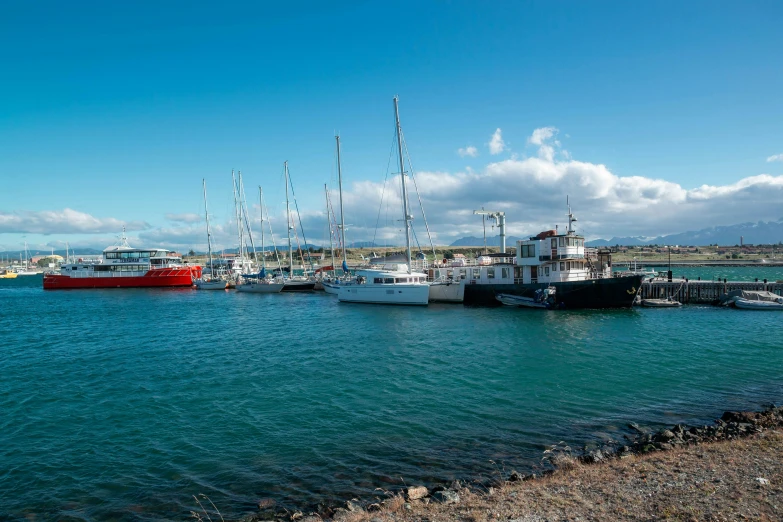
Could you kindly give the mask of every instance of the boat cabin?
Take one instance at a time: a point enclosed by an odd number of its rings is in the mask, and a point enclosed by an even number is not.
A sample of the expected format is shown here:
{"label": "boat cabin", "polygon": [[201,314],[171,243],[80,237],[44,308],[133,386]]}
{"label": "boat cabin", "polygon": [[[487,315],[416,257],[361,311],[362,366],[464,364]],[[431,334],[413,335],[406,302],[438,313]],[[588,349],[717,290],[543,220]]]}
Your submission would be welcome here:
{"label": "boat cabin", "polygon": [[136,249],[126,245],[112,246],[105,249],[101,258],[95,261],[85,262],[82,258],[75,263],[62,264],[60,268],[60,273],[75,277],[94,277],[104,275],[110,276],[117,275],[132,277],[137,276],[142,276],[152,269],[182,266],[182,258],[172,254],[166,249]]}
{"label": "boat cabin", "polygon": [[383,285],[408,284],[417,284],[426,283],[426,275],[422,273],[412,272],[408,272],[408,265],[404,263],[400,264],[395,263],[381,265],[376,268],[364,270],[360,270],[356,272],[356,284]]}

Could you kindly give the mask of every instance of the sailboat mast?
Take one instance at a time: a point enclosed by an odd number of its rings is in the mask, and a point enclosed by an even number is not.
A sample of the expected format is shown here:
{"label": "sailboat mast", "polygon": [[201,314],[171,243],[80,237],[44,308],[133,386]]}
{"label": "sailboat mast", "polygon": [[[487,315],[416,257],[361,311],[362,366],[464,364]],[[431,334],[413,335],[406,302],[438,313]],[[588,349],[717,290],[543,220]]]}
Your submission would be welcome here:
{"label": "sailboat mast", "polygon": [[332,225],[330,209],[328,190],[326,184],[324,184],[325,196],[326,201],[327,221],[329,229],[329,235],[331,258],[331,262],[333,275],[337,274],[336,273],[334,253],[334,246],[332,234]]}
{"label": "sailboat mast", "polygon": [[293,255],[291,239],[291,221],[290,217],[289,192],[288,170],[287,161],[284,164],[285,187],[286,195],[286,203],[287,233],[289,256],[289,278],[293,277]]}
{"label": "sailboat mast", "polygon": [[265,272],[265,246],[264,242],[265,240],[263,223],[264,221],[264,215],[262,187],[259,185],[259,203],[261,222],[260,226],[261,228],[261,247],[262,267]]}
{"label": "sailboat mast", "polygon": [[396,126],[399,158],[399,163],[402,187],[403,213],[403,219],[405,224],[406,242],[408,273],[411,273],[411,263],[412,259],[411,252],[410,229],[410,220],[413,218],[409,215],[404,166],[402,147],[401,127],[399,117],[398,98],[396,95],[393,100],[394,102]]}
{"label": "sailboat mast", "polygon": [[243,178],[240,170],[238,173],[238,179],[239,185],[238,190],[240,197],[240,207],[247,229],[247,233],[251,246],[253,254],[253,258],[257,261],[257,255],[253,238],[248,209],[246,199]]}
{"label": "sailboat mast", "polygon": [[338,174],[338,181],[340,205],[341,216],[340,217],[340,231],[344,266],[347,266],[347,257],[345,235],[344,212],[342,190],[341,161],[340,135],[336,135],[337,160]]}
{"label": "sailboat mast", "polygon": [[232,187],[234,199],[235,211],[235,217],[237,224],[237,229],[239,245],[238,250],[238,255],[241,271],[243,268],[243,257],[242,253],[243,247],[242,243],[243,241],[242,234],[241,219],[238,204],[236,181],[234,170],[232,168]]}
{"label": "sailboat mast", "polygon": [[211,244],[211,235],[208,216],[207,197],[205,179],[202,179],[203,187],[205,214],[208,244],[208,257],[210,269],[210,276],[213,280],[215,277],[212,255]]}

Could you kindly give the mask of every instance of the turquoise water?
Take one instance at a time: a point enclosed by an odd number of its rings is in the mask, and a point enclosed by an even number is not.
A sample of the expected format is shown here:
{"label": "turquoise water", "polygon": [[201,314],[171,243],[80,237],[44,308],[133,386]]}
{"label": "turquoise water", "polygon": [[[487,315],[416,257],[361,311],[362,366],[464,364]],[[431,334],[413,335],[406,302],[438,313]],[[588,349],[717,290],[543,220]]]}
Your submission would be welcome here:
{"label": "turquoise water", "polygon": [[468,308],[460,306],[392,307],[341,304],[325,293],[264,295],[178,290],[131,290],[41,291],[39,278],[0,281],[0,519],[151,520],[187,518],[196,505],[191,495],[205,493],[229,519],[253,511],[258,500],[269,496],[288,509],[354,497],[373,498],[377,486],[388,490],[411,484],[496,476],[499,469],[533,470],[541,465],[543,446],[563,440],[575,445],[622,435],[629,421],[650,425],[709,421],[726,409],[757,407],[783,398],[783,315],[697,306],[672,309],[549,312],[536,310]]}
{"label": "turquoise water", "polygon": [[[695,280],[699,278],[702,280],[721,280],[726,279],[729,281],[753,281],[757,279],[762,282],[765,278],[770,282],[774,282],[778,280],[783,280],[783,267],[779,266],[735,267],[719,267],[711,266],[689,267],[676,267],[672,267],[673,277],[678,278],[684,277],[690,280]],[[666,272],[669,268],[664,264],[650,269],[660,272]],[[625,269],[618,269],[619,272]]]}

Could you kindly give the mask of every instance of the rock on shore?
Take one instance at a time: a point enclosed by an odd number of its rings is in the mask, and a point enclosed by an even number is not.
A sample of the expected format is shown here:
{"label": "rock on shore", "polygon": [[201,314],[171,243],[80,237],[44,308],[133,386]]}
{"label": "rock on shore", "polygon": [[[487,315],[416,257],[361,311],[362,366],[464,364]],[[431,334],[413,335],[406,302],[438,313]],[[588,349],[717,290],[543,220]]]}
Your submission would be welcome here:
{"label": "rock on shore", "polygon": [[559,520],[626,520],[664,518],[679,520],[783,520],[783,431],[783,408],[772,407],[762,412],[725,412],[713,425],[695,426],[677,425],[654,432],[634,424],[629,426],[635,433],[625,444],[606,446],[576,455],[559,451],[556,446],[546,452],[557,469],[540,476],[524,476],[514,471],[500,483],[469,489],[458,483],[430,490],[423,486],[408,487],[380,503],[364,505],[355,499],[346,503],[345,507],[318,514],[258,514],[245,520],[293,519],[302,522],[313,522],[332,519],[336,522],[397,522],[419,520],[520,521]]}

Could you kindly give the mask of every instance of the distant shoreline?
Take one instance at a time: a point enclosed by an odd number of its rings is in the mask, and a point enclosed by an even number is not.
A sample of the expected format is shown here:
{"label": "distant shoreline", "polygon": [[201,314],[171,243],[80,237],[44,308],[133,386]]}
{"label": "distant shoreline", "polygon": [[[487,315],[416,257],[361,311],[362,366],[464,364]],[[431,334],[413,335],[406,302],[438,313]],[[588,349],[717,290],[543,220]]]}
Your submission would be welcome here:
{"label": "distant shoreline", "polygon": [[614,261],[612,266],[619,267],[626,267],[630,265],[635,265],[639,267],[665,267],[670,265],[673,267],[692,267],[709,266],[732,267],[752,267],[756,268],[773,267],[783,267],[783,260],[697,260],[687,261],[683,260],[671,261],[671,263],[665,259],[658,260]]}

